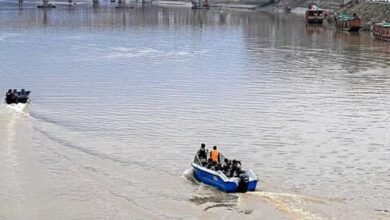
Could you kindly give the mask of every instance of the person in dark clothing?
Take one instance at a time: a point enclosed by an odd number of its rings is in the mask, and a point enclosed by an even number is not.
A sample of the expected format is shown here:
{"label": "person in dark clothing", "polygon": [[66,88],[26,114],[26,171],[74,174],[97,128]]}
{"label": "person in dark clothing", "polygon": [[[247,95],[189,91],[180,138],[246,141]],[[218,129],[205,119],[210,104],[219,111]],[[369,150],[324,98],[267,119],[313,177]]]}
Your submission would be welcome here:
{"label": "person in dark clothing", "polygon": [[12,93],[13,97],[13,103],[16,103],[17,105],[18,101],[18,94],[17,89],[14,89]]}
{"label": "person in dark clothing", "polygon": [[226,157],[224,160],[224,162],[222,166],[222,170],[226,176],[231,176],[230,173],[231,175],[232,165],[232,161],[227,159]]}
{"label": "person in dark clothing", "polygon": [[18,93],[18,102],[25,103],[27,102],[28,98],[28,93],[23,89],[19,92]]}
{"label": "person in dark clothing", "polygon": [[241,162],[237,160],[233,160],[232,171],[231,175],[234,176],[238,176],[241,171]]}
{"label": "person in dark clothing", "polygon": [[207,150],[205,149],[206,145],[203,143],[202,142],[201,147],[198,151],[198,153],[197,151],[198,157],[202,164],[202,166],[205,166],[207,163]]}
{"label": "person in dark clothing", "polygon": [[241,162],[237,160],[233,159],[231,166],[231,167],[229,175],[231,176],[235,176],[235,175],[238,169],[239,171],[241,167]]}
{"label": "person in dark clothing", "polygon": [[207,153],[205,147],[207,146],[203,143],[202,142],[201,147],[198,151],[198,155],[199,159],[203,159],[201,158],[207,159]]}
{"label": "person in dark clothing", "polygon": [[220,164],[216,161],[212,161],[212,165],[210,169],[214,171],[218,171],[221,170]]}
{"label": "person in dark clothing", "polygon": [[212,165],[213,167],[213,162],[211,158],[209,158],[207,163],[206,168],[211,169]]}
{"label": "person in dark clothing", "polygon": [[13,103],[14,100],[12,91],[10,88],[6,94],[6,99],[5,99],[7,104],[9,104]]}
{"label": "person in dark clothing", "polygon": [[241,173],[242,173],[241,168],[240,166],[237,166],[235,170],[234,177],[240,177]]}

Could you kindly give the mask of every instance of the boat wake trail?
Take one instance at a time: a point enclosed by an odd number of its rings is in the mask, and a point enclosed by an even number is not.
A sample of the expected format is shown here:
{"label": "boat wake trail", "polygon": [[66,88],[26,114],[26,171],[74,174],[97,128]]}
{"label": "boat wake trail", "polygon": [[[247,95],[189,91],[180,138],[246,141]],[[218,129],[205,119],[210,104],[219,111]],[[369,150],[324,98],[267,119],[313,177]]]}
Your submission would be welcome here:
{"label": "boat wake trail", "polygon": [[344,202],[344,200],[337,198],[315,197],[294,194],[284,193],[271,192],[259,191],[253,192],[248,192],[248,195],[253,196],[259,197],[263,200],[273,205],[277,209],[283,213],[288,217],[292,219],[308,219],[315,220],[328,219],[316,213],[314,213],[308,209],[309,206],[318,205],[325,205],[331,202]]}
{"label": "boat wake trail", "polygon": [[17,115],[20,116],[30,116],[29,112],[28,111],[30,104],[29,103],[27,104],[10,105],[4,104],[0,104],[0,113],[9,114],[5,116],[7,117],[11,117],[11,115],[19,114]]}
{"label": "boat wake trail", "polygon": [[[96,143],[101,141],[95,137],[92,139],[87,137],[79,132],[74,131],[75,126],[68,122],[45,116],[34,112],[30,115],[35,121],[34,131],[44,136],[48,139],[62,146],[67,148],[99,159],[112,161],[122,165],[123,166],[129,166],[134,165],[140,168],[147,168],[147,165],[140,162],[134,160],[130,161],[107,153],[105,153],[95,147]],[[86,140],[94,140],[92,141],[84,141]]]}
{"label": "boat wake trail", "polygon": [[61,145],[71,149],[76,150],[85,154],[101,159],[106,160],[110,160],[114,162],[116,162],[125,166],[133,165],[137,165],[140,167],[144,167],[144,164],[134,161],[130,161],[132,162],[116,157],[112,156],[108,154],[101,153],[95,150],[93,150],[89,147],[84,147],[77,144],[71,143],[73,142],[58,137],[45,131],[38,128],[34,128],[35,131],[45,136],[50,140],[60,144]]}
{"label": "boat wake trail", "polygon": [[2,191],[0,194],[0,207],[4,207],[0,212],[0,220],[2,215],[7,216],[11,211],[9,210],[19,210],[21,207],[25,198],[25,189],[23,183],[23,163],[24,161],[21,155],[23,155],[23,147],[25,143],[23,139],[20,139],[18,135],[25,134],[23,129],[25,120],[17,113],[11,109],[9,109],[5,106],[1,105],[0,110],[0,161],[2,161],[0,165],[0,187]]}
{"label": "boat wake trail", "polygon": [[48,123],[55,124],[61,126],[63,123],[59,121],[55,120],[40,114],[36,113],[31,113],[31,115],[30,113],[31,117],[37,120],[38,120]]}

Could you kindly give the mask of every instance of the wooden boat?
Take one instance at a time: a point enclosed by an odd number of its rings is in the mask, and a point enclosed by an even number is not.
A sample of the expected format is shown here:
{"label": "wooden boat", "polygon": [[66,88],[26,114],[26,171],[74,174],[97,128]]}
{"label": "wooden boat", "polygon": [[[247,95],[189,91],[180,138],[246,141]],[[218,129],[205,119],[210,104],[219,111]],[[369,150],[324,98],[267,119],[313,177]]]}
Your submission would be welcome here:
{"label": "wooden boat", "polygon": [[386,22],[380,22],[382,23],[377,23],[373,25],[372,30],[373,34],[376,39],[378,39],[386,41],[390,41],[390,23]]}
{"label": "wooden boat", "polygon": [[359,30],[361,27],[361,20],[355,13],[353,16],[345,15],[335,16],[334,18],[336,27],[341,30],[346,31],[359,31]]}
{"label": "wooden boat", "polygon": [[325,17],[325,14],[323,9],[321,9],[314,5],[310,5],[308,9],[305,14],[306,21],[309,23],[318,24],[322,24]]}

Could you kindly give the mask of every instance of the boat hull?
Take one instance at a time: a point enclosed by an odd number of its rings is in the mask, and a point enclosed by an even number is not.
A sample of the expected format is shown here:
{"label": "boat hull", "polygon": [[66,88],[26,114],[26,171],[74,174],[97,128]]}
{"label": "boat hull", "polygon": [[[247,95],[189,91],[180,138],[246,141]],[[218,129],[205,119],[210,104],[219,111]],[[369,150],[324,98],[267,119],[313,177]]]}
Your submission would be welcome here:
{"label": "boat hull", "polygon": [[324,19],[322,18],[307,18],[307,23],[312,24],[322,24]]}
{"label": "boat hull", "polygon": [[312,24],[322,24],[324,19],[325,19],[324,10],[320,9],[310,9],[306,11],[305,16],[307,23]]}
{"label": "boat hull", "polygon": [[385,24],[380,23],[378,24],[374,24],[372,30],[372,32],[375,38],[381,40],[386,41],[390,41],[390,25],[389,23]]}
{"label": "boat hull", "polygon": [[[205,168],[193,163],[192,165],[193,169],[194,177],[199,181],[206,184],[217,188],[222,191],[230,193],[238,192],[255,191],[258,182],[257,178],[250,177],[248,183],[244,186],[240,185],[240,178],[236,177],[228,178],[221,172],[220,171],[216,172],[212,170]],[[251,172],[253,176],[254,176],[253,172],[249,169],[248,172]]]}
{"label": "boat hull", "polygon": [[360,30],[361,26],[361,19],[357,17],[355,17],[351,19],[337,19],[335,16],[335,23],[336,27],[340,30],[353,32],[357,32]]}

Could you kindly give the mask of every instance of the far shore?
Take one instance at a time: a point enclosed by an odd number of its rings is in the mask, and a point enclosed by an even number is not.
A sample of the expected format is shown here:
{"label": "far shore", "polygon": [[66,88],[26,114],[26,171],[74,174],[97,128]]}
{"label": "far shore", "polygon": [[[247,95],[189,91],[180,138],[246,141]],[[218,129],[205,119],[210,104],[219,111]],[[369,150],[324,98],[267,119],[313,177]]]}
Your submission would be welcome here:
{"label": "far shore", "polygon": [[[342,4],[330,0],[328,1],[320,1],[318,6],[329,11],[334,15],[339,14],[351,14],[356,13],[362,20],[363,26],[362,31],[369,31],[372,24],[384,21],[390,21],[390,3],[366,1],[364,2],[356,1],[352,1],[348,4]],[[308,5],[312,3],[312,1],[306,0],[307,1],[302,1],[298,4],[294,0],[289,0],[281,2],[272,3],[267,0],[259,0],[245,1],[241,0],[237,1],[233,0],[216,0],[214,1],[209,1],[210,7],[232,9],[237,9],[256,10],[276,12],[286,12],[286,8],[292,13],[303,15],[305,12]],[[178,5],[187,7],[191,7],[191,0],[185,1],[165,0],[163,1],[153,1],[153,4],[164,5]]]}

